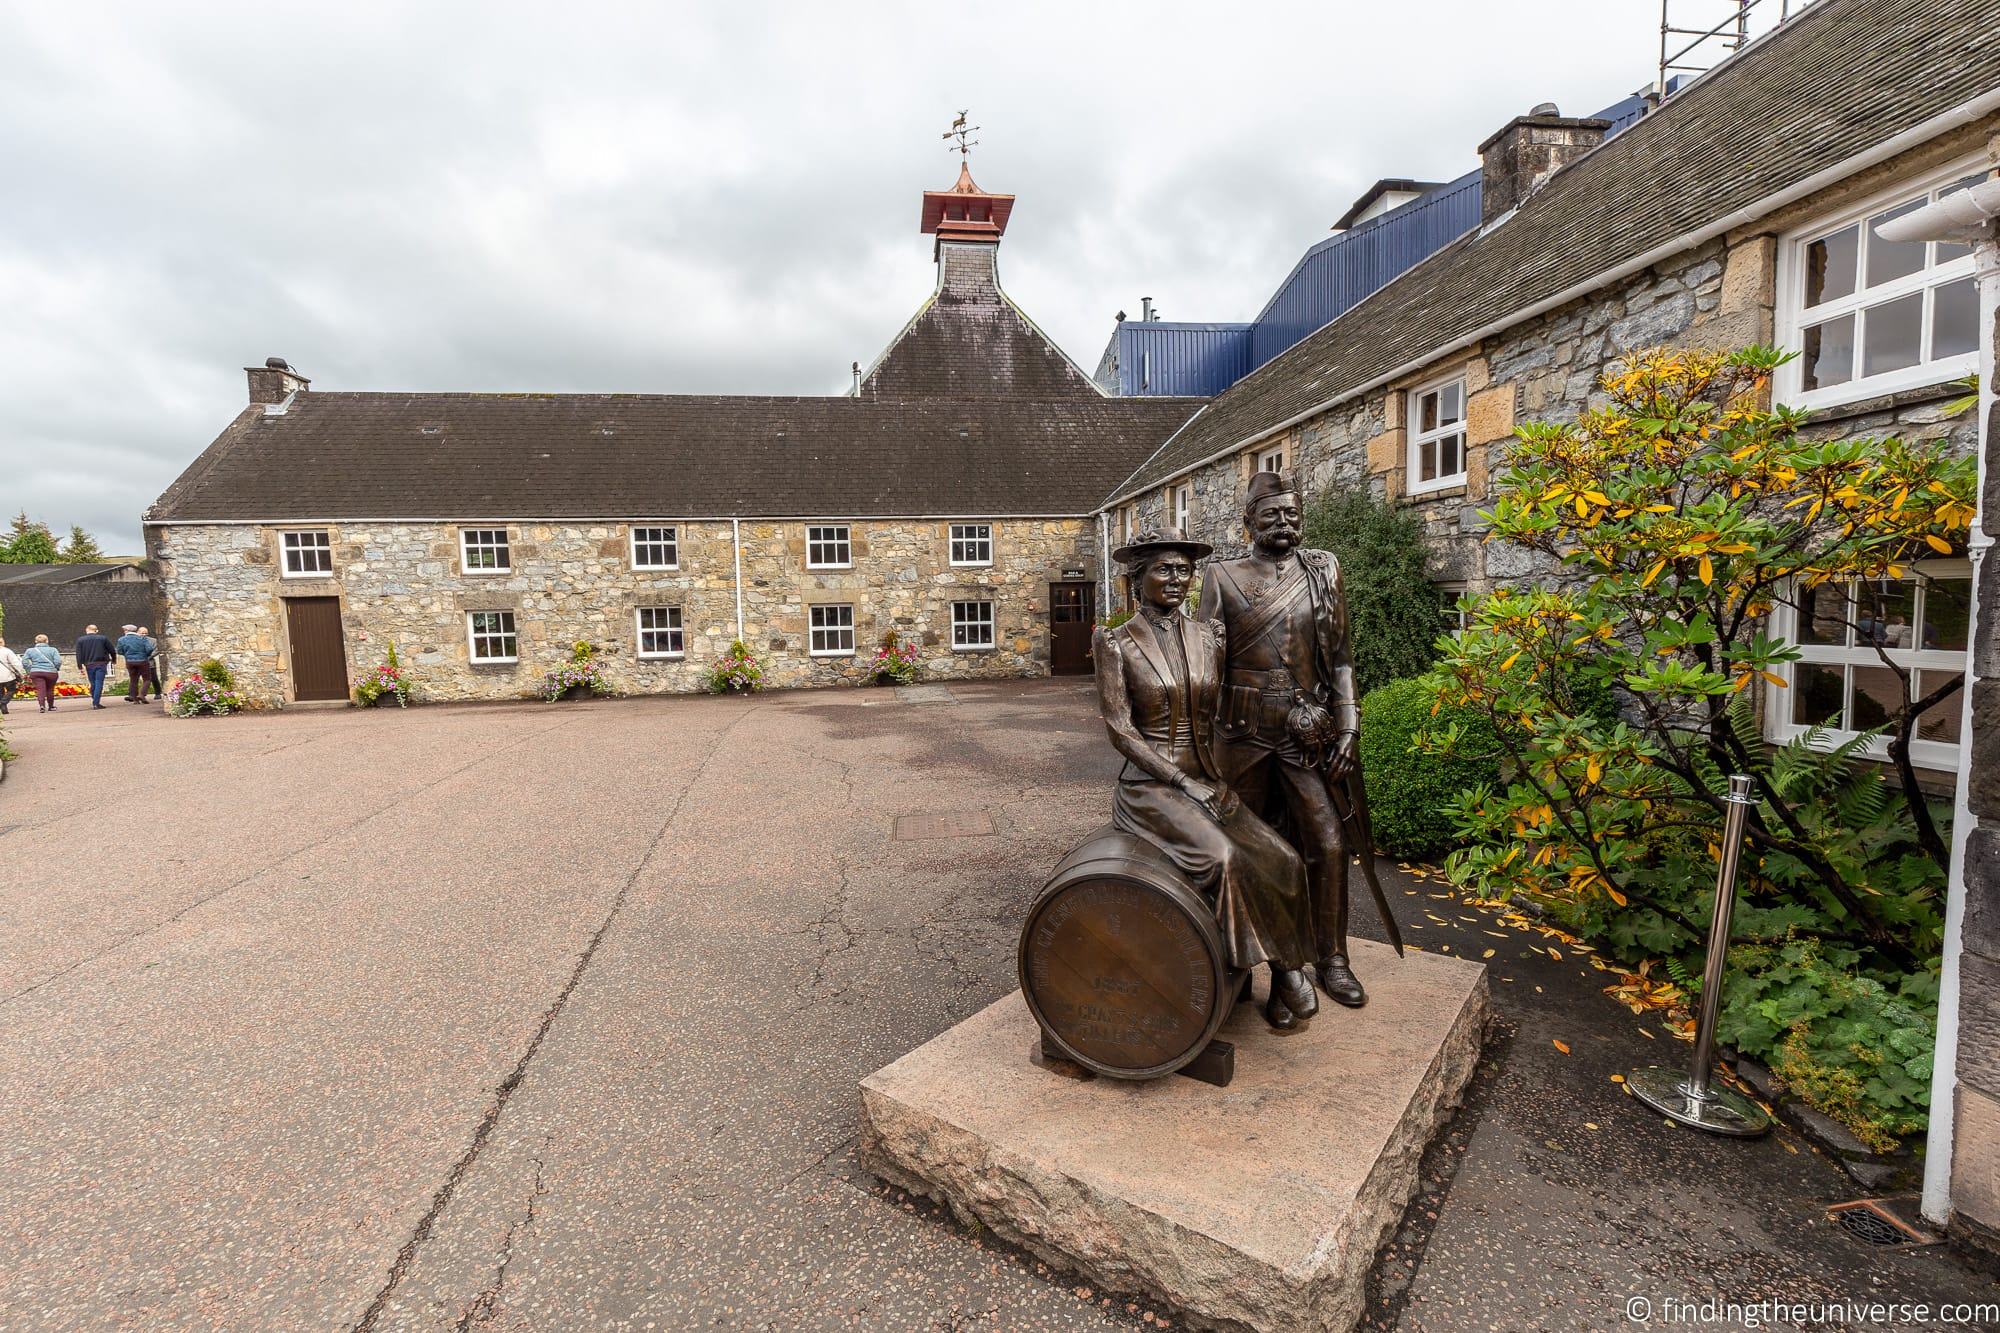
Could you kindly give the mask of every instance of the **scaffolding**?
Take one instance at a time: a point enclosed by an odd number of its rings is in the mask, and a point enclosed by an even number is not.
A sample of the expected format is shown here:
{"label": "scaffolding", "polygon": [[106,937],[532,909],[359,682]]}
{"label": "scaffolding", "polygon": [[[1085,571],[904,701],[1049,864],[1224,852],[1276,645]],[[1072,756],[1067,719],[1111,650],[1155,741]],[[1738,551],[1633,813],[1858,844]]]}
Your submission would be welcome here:
{"label": "scaffolding", "polygon": [[[1716,12],[1717,0],[1661,0],[1660,53],[1655,93],[1662,101],[1671,91],[1677,75],[1695,76],[1722,62],[1753,40],[1753,11],[1768,19],[1775,10],[1775,20],[1768,25],[1773,28],[1789,19],[1793,8],[1804,9],[1811,0],[1778,0],[1774,6],[1767,0],[1725,0],[1722,18],[1708,27],[1683,26],[1690,22],[1698,22]],[[1701,18],[1688,20],[1690,10],[1700,10]],[[1676,38],[1688,39],[1676,49]]]}

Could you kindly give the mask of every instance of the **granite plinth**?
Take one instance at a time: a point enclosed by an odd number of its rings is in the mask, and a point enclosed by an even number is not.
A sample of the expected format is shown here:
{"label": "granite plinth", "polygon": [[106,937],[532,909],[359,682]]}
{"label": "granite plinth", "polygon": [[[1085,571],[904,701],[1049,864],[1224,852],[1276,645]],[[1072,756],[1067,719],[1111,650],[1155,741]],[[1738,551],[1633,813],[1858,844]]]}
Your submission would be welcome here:
{"label": "granite plinth", "polygon": [[1237,1044],[1235,1081],[1223,1089],[1176,1076],[1142,1083],[1061,1078],[1027,1059],[1038,1029],[1018,991],[862,1081],[861,1161],[883,1179],[946,1204],[958,1215],[1107,1290],[1164,1300],[1196,1326],[1226,1329],[1349,1330],[1362,1314],[1367,1276],[1382,1242],[1415,1192],[1420,1154],[1457,1105],[1475,1067],[1488,1016],[1485,967],[1471,961],[1415,952],[1399,960],[1388,947],[1355,941],[1353,961],[1372,998],[1361,1011],[1323,1003],[1321,1015],[1295,1034],[1273,1033],[1252,1004],[1241,1005],[1219,1035]]}

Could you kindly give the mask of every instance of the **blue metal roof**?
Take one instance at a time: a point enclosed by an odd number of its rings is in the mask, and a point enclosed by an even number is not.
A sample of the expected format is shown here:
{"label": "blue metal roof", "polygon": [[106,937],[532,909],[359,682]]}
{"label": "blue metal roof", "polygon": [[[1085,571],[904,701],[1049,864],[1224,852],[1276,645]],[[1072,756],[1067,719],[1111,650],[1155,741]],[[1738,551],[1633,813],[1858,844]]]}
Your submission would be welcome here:
{"label": "blue metal roof", "polygon": [[[1323,240],[1307,250],[1253,322],[1245,323],[1172,323],[1128,320],[1117,328],[1118,392],[1123,395],[1215,395],[1328,323],[1418,263],[1481,224],[1481,171],[1477,169],[1357,226]],[[1637,93],[1596,114],[1610,122],[1607,139],[1633,125],[1647,112],[1647,97]]]}

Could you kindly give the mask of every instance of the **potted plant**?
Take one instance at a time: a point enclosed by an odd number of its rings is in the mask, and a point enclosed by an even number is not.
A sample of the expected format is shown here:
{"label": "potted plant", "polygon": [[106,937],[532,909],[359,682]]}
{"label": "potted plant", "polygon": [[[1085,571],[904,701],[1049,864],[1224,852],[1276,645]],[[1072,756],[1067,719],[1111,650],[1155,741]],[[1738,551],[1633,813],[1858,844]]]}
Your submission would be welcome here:
{"label": "potted plant", "polygon": [[586,697],[610,696],[615,692],[596,656],[596,646],[588,641],[579,641],[573,645],[570,660],[546,674],[538,692],[545,701],[571,700]]}
{"label": "potted plant", "polygon": [[164,692],[164,704],[169,715],[178,717],[221,716],[238,710],[244,706],[244,700],[235,690],[233,675],[224,663],[212,658],[203,662],[196,674],[177,678],[169,684]]}
{"label": "potted plant", "polygon": [[706,687],[711,693],[754,692],[763,687],[764,668],[741,639],[734,641],[706,678]]}
{"label": "potted plant", "polygon": [[395,645],[392,640],[387,647],[386,660],[362,675],[355,683],[354,694],[357,701],[362,707],[389,706],[407,707],[414,692],[414,687],[409,675],[401,666]]}
{"label": "potted plant", "polygon": [[895,630],[890,630],[875,655],[868,683],[879,685],[908,685],[916,682],[919,672],[919,650],[917,644],[901,642]]}

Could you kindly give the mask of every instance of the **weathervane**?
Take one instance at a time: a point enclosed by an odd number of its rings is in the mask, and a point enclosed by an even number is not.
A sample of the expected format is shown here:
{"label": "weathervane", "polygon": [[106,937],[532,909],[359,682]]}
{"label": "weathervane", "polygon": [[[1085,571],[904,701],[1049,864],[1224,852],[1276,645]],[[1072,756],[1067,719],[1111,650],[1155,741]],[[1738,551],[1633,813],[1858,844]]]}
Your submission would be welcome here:
{"label": "weathervane", "polygon": [[970,146],[976,146],[979,141],[967,137],[977,132],[981,127],[968,125],[968,110],[959,110],[951,128],[940,137],[948,141],[956,138],[957,142],[949,147],[948,151],[954,148],[964,156],[969,156]]}

